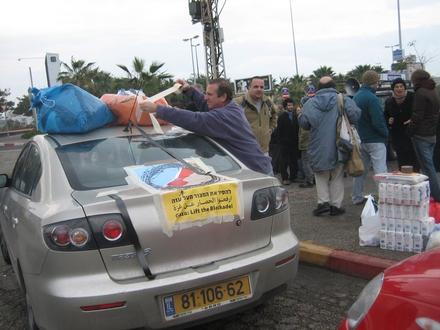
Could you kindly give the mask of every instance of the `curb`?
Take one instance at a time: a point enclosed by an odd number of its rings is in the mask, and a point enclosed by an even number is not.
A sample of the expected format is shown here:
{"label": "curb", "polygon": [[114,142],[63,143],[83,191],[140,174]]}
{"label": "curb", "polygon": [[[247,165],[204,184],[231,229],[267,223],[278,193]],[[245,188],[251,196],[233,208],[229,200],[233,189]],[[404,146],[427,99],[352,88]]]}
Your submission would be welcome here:
{"label": "curb", "polygon": [[315,244],[309,241],[302,241],[300,244],[300,262],[308,263],[313,265],[330,269],[341,273],[366,279],[371,279],[375,276],[389,267],[399,262],[394,260],[385,259],[351,252],[342,250],[334,249],[318,245]]}

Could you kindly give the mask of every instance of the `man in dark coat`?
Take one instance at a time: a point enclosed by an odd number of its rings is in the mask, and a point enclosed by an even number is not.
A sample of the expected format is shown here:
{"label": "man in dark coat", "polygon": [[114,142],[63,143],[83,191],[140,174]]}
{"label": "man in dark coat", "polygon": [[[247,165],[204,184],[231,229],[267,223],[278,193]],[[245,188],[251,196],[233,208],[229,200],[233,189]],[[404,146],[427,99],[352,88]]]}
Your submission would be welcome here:
{"label": "man in dark coat", "polygon": [[428,72],[420,69],[415,71],[410,78],[414,86],[415,92],[412,115],[411,120],[409,124],[409,128],[414,149],[420,165],[422,172],[429,177],[429,181],[431,194],[435,201],[440,202],[440,188],[433,161],[433,153],[436,142],[436,131],[439,118],[440,104],[440,99],[435,89],[435,83]]}
{"label": "man in dark coat", "polygon": [[279,168],[283,184],[288,185],[296,179],[298,168],[298,131],[299,127],[295,109],[295,105],[292,99],[288,98],[283,101],[284,112],[278,117],[277,126],[279,150]]}

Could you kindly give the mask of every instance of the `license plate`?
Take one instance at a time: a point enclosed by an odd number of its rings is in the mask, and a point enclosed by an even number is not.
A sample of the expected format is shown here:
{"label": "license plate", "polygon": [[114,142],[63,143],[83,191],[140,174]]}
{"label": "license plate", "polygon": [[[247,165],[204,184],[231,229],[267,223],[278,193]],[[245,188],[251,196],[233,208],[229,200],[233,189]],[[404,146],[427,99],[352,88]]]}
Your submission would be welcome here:
{"label": "license plate", "polygon": [[163,298],[163,303],[165,315],[165,319],[169,320],[210,309],[235,302],[251,298],[252,296],[252,290],[250,284],[249,276],[247,275],[238,278],[180,293],[164,297]]}

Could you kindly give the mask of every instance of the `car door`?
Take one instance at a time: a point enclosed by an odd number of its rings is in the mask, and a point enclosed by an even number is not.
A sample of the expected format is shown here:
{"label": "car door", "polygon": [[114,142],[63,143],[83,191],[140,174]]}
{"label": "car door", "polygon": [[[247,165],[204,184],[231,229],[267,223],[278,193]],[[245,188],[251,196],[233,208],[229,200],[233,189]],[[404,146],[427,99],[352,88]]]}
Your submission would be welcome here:
{"label": "car door", "polygon": [[11,185],[9,188],[5,188],[6,190],[3,195],[2,203],[1,207],[2,217],[2,226],[3,236],[6,241],[7,245],[9,249],[10,256],[12,261],[16,261],[16,245],[15,224],[13,224],[14,219],[11,213],[13,209],[11,195],[13,192],[14,186],[18,186],[19,181],[21,181],[22,173],[24,169],[30,145],[29,144],[24,147],[17,160],[15,164],[11,180]]}
{"label": "car door", "polygon": [[35,201],[35,189],[40,179],[42,166],[39,149],[35,144],[31,143],[26,148],[17,162],[16,168],[13,173],[11,185],[5,196],[5,203],[3,209],[6,205],[6,223],[7,233],[4,235],[8,237],[7,241],[15,262],[18,258],[23,271],[31,272],[36,268],[32,266],[41,258],[36,258],[35,253],[39,252],[38,245],[41,229],[41,220],[36,214],[38,201]]}

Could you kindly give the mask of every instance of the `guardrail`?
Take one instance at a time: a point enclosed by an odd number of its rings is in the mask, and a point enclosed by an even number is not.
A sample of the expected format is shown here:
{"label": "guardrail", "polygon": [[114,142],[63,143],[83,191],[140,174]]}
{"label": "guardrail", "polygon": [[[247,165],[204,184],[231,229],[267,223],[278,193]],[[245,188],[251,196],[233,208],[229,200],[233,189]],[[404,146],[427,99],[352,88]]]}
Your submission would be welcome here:
{"label": "guardrail", "polygon": [[24,129],[20,129],[12,130],[6,131],[8,130],[2,131],[0,131],[0,136],[9,135],[13,135],[23,133],[34,130],[34,128],[26,128]]}

